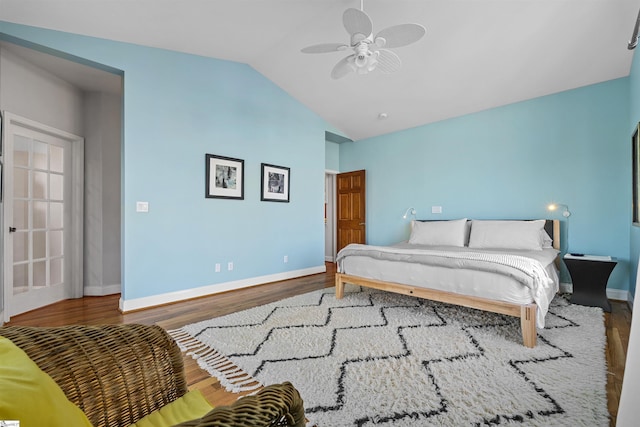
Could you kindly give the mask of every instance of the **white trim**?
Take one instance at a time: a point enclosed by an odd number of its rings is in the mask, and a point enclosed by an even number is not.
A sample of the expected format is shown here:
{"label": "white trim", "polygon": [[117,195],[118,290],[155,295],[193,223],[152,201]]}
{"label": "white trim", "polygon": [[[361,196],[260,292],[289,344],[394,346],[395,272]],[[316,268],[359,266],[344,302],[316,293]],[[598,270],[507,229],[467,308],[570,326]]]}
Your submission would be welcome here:
{"label": "white trim", "polygon": [[607,294],[607,298],[613,300],[626,301],[630,298],[629,293],[629,291],[624,290],[607,288],[606,292]]}
{"label": "white trim", "polygon": [[180,291],[171,292],[152,296],[126,300],[120,298],[119,305],[120,310],[124,313],[131,311],[172,303],[238,289],[279,281],[326,272],[326,265],[257,277],[255,277],[229,282],[221,283]]}
{"label": "white trim", "polygon": [[121,284],[112,284],[111,285],[97,286],[88,286],[84,287],[84,296],[102,296],[116,294],[121,293]]}
{"label": "white trim", "polygon": [[71,216],[72,220],[71,233],[72,237],[71,246],[71,264],[72,268],[70,276],[72,298],[81,298],[83,295],[84,271],[84,162],[84,152],[85,140],[81,137],[76,137],[71,141],[72,171],[72,195]]}
{"label": "white trim", "polygon": [[[332,257],[325,256],[325,261],[331,262],[335,262],[337,253],[336,254],[337,240],[337,176],[341,172],[333,170],[325,169],[325,179],[327,174],[332,176],[331,182],[332,186],[331,193],[332,191],[332,199],[330,203],[332,220],[332,231],[331,229],[332,237]],[[326,233],[326,226],[325,231]]]}

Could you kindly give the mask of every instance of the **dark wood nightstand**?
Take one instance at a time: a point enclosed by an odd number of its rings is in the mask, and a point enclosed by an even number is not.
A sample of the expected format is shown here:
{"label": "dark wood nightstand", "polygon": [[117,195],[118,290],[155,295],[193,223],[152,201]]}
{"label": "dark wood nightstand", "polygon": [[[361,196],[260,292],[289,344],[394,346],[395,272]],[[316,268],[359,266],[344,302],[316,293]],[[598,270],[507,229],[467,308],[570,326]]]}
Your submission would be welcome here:
{"label": "dark wood nightstand", "polygon": [[577,255],[566,254],[563,258],[572,280],[573,286],[573,293],[570,299],[571,303],[583,305],[600,307],[607,312],[611,312],[611,306],[607,298],[606,291],[607,283],[610,275],[617,263],[617,259],[612,257],[588,255],[576,256]]}

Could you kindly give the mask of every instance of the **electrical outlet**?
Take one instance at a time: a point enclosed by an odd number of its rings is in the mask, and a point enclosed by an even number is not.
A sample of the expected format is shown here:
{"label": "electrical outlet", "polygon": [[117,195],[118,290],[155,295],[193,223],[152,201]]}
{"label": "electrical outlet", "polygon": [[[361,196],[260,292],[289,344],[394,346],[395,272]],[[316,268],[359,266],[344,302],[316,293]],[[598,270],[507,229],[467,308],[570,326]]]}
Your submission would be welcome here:
{"label": "electrical outlet", "polygon": [[432,206],[432,214],[441,214],[442,212],[442,206]]}
{"label": "electrical outlet", "polygon": [[136,204],[136,212],[141,212],[145,213],[149,212],[149,203],[147,202],[141,201],[137,201]]}
{"label": "electrical outlet", "polygon": [[233,262],[228,262],[228,271],[232,271],[234,267]]}
{"label": "electrical outlet", "polygon": [[221,267],[220,263],[216,263],[215,266],[215,272],[217,273],[221,271]]}
{"label": "electrical outlet", "polygon": [[283,261],[285,262],[283,263],[288,263],[288,255],[285,255]]}

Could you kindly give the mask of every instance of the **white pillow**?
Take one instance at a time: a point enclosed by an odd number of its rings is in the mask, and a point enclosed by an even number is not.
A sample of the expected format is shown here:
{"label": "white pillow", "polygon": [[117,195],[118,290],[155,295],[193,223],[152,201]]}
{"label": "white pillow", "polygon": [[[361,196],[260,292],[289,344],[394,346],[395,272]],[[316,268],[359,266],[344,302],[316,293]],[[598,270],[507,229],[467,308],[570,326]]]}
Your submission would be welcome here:
{"label": "white pillow", "polygon": [[542,250],[542,246],[543,242],[542,235],[545,220],[523,221],[519,221],[473,220],[472,223],[469,244],[470,248],[516,249],[525,250]]}
{"label": "white pillow", "polygon": [[412,226],[412,231],[409,240],[409,244],[415,244],[437,246],[454,246],[463,247],[465,243],[465,234],[467,219],[465,218],[458,220],[436,221],[421,222],[419,221],[413,221]]}

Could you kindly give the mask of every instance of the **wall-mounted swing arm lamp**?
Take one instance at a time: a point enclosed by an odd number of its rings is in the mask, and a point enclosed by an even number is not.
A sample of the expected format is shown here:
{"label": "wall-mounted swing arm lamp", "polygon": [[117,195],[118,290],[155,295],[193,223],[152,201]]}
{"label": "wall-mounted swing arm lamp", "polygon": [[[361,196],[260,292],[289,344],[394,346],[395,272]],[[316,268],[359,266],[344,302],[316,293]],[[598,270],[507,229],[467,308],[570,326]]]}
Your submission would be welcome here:
{"label": "wall-mounted swing arm lamp", "polygon": [[565,218],[567,218],[572,214],[569,210],[567,205],[563,204],[552,203],[547,206],[548,211],[555,211],[561,208],[565,208],[562,214]]}
{"label": "wall-mounted swing arm lamp", "polygon": [[403,219],[407,219],[408,215],[413,215],[415,219],[415,216],[417,213],[416,209],[412,207],[411,207],[409,208],[408,208],[402,217]]}

